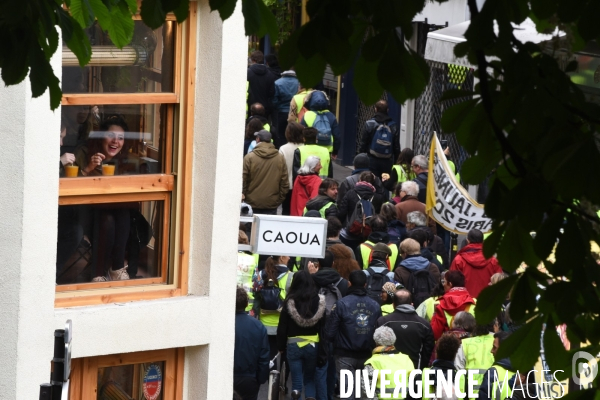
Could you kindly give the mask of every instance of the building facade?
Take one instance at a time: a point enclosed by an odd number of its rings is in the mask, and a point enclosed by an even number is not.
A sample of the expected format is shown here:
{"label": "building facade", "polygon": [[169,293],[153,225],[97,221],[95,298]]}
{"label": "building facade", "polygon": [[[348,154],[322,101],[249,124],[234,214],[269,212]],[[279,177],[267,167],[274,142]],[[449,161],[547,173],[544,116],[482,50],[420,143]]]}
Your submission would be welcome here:
{"label": "building facade", "polygon": [[[50,111],[48,94],[33,100],[28,79],[19,85],[0,88],[0,118],[3,123],[2,136],[9,142],[0,158],[0,174],[6,186],[0,195],[1,222],[0,258],[5,266],[0,286],[3,292],[0,357],[4,365],[0,387],[0,399],[37,399],[40,384],[50,381],[50,361],[53,355],[53,333],[71,319],[73,327],[70,391],[72,399],[97,399],[110,394],[163,399],[208,399],[231,398],[234,332],[234,291],[242,159],[242,134],[244,118],[247,43],[240,6],[224,24],[217,13],[211,13],[208,1],[190,2],[190,18],[180,26],[170,16],[164,27],[152,32],[136,21],[134,40],[124,51],[117,51],[100,31],[88,31],[94,54],[88,68],[74,67],[68,51],[58,52],[52,60],[53,71],[61,78],[64,93],[60,110]],[[100,140],[120,131],[110,124],[111,118],[123,119],[129,128],[112,140],[121,141],[107,152]],[[102,280],[119,262],[128,267],[130,280]],[[101,165],[92,165],[96,138],[105,157]],[[75,161],[57,163],[64,154],[73,154]]]}

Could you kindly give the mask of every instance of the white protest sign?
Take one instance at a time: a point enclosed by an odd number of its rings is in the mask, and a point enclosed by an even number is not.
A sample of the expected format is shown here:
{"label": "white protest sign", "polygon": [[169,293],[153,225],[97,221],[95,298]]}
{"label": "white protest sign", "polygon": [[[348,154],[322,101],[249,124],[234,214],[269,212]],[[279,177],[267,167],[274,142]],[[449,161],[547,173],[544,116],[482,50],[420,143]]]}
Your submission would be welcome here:
{"label": "white protest sign", "polygon": [[321,218],[299,217],[268,215],[259,215],[255,214],[252,227],[251,240],[252,252],[257,254],[295,256],[321,258],[325,257],[326,244],[327,220]]}
{"label": "white protest sign", "polygon": [[472,229],[477,229],[484,233],[491,231],[492,225],[492,220],[486,216],[483,206],[471,198],[466,190],[458,183],[454,174],[451,170],[436,134],[432,138],[429,160],[429,173],[427,185],[427,191],[426,208],[427,214],[447,230],[461,234],[466,234]]}

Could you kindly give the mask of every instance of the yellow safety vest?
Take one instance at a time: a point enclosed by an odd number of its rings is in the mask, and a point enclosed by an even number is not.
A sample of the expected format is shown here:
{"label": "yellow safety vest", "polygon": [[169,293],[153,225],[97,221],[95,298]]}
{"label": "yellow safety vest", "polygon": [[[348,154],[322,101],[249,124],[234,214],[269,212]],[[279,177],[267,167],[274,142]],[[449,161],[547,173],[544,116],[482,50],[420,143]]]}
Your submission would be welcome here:
{"label": "yellow safety vest", "polygon": [[[449,328],[451,328],[454,317],[446,311],[444,309],[444,312],[448,325]],[[474,304],[468,304],[464,311],[469,313],[475,317],[475,306]],[[476,304],[476,299],[473,299],[475,302]]]}
{"label": "yellow safety vest", "polygon": [[394,311],[394,307],[393,304],[385,304],[381,306],[382,316],[385,316],[393,312]]}
{"label": "yellow safety vest", "polygon": [[[328,203],[320,209],[319,208],[319,212],[322,218],[326,218],[325,216],[326,210],[336,203],[332,201]],[[307,212],[308,211],[306,207],[305,207],[303,211],[303,214],[304,216]]]}
{"label": "yellow safety vest", "polygon": [[397,184],[398,183],[403,183],[403,182],[412,180],[416,177],[414,172],[410,171],[407,173],[405,172],[403,167],[400,165],[393,165],[392,169],[396,171],[398,178]]}
{"label": "yellow safety vest", "polygon": [[497,373],[497,379],[494,379],[495,377],[493,373],[490,377],[490,381],[493,382],[492,390],[489,397],[493,400],[504,400],[512,395],[512,389],[509,384],[509,381],[516,373],[505,369],[497,365],[492,366],[496,369]]}
{"label": "yellow safety vest", "polygon": [[[260,316],[260,320],[265,327],[277,327],[279,322],[280,313],[276,312],[264,313],[261,309]],[[286,298],[286,289],[289,288],[293,274],[288,271],[279,278],[278,281],[279,288],[281,288],[280,296],[282,300]]]}
{"label": "yellow safety vest", "polygon": [[[422,382],[423,386],[422,387],[422,400],[430,400],[435,399],[436,395],[435,396],[436,390],[435,385],[425,386],[425,374],[432,368],[423,368]],[[461,375],[459,380],[459,384],[461,388],[465,388],[465,375]],[[454,383],[454,379],[457,371],[453,371],[452,377]],[[442,396],[445,397],[445,392],[442,388]],[[428,395],[433,395],[433,397],[425,397]],[[432,376],[435,383],[435,375]],[[454,387],[454,385],[451,386]]]}
{"label": "yellow safety vest", "polygon": [[426,318],[428,322],[431,322],[431,320],[433,316],[435,311],[435,307],[439,304],[439,298],[431,297],[429,297],[424,301],[426,309]]}
{"label": "yellow safety vest", "polygon": [[[369,259],[373,249],[376,244],[370,241],[366,241],[360,245],[360,250],[363,263],[363,269],[367,269],[369,265]],[[390,272],[394,269],[398,255],[398,247],[394,244],[387,244],[390,248],[392,252],[391,256],[389,257],[390,265]]]}
{"label": "yellow safety vest", "polygon": [[[293,96],[293,100],[296,104],[297,108],[297,115],[299,114],[304,105],[304,101],[306,97],[309,92],[308,90],[305,90]],[[297,117],[296,122],[298,122],[298,118]]]}
{"label": "yellow safety vest", "polygon": [[460,174],[456,172],[456,167],[453,161],[449,160],[448,159],[448,163],[450,168],[455,175],[458,182],[459,181],[460,183]]}
{"label": "yellow safety vest", "polygon": [[316,144],[305,144],[304,146],[298,147],[300,154],[300,166],[304,165],[305,162],[308,157],[313,156],[319,157],[321,161],[322,168],[320,172],[321,173],[320,178],[327,178],[329,169],[330,161],[330,155],[326,148],[323,147]]}
{"label": "yellow safety vest", "polygon": [[[392,396],[395,389],[394,377],[395,371],[402,370],[406,371],[405,378],[404,387],[408,388],[408,379],[411,371],[414,370],[414,365],[411,359],[406,355],[402,353],[394,353],[390,354],[380,353],[379,354],[375,354],[364,363],[370,365],[381,373],[382,370],[387,370],[391,371],[390,373],[385,375],[385,379],[389,381],[385,388],[385,393],[389,393],[391,397],[386,397],[393,399],[402,399],[402,392],[400,389],[397,396]],[[381,376],[378,376],[376,387],[377,387],[378,398],[383,398],[381,395]]]}
{"label": "yellow safety vest", "polygon": [[[263,124],[263,129],[269,131],[269,133],[271,128],[270,125],[268,123],[264,123],[266,124]],[[273,142],[273,139],[270,141]]]}
{"label": "yellow safety vest", "polygon": [[[474,376],[474,378],[477,383],[474,387],[474,393],[477,394],[482,383],[484,374],[494,364],[494,358],[491,352],[493,346],[494,340],[493,334],[486,335],[462,339],[462,346],[466,362],[465,369],[470,370],[476,370],[477,372]],[[462,388],[467,388],[468,384]]]}
{"label": "yellow safety vest", "polygon": [[250,254],[243,252],[238,252],[237,275],[237,285],[243,287],[246,291],[248,295],[248,306],[246,309],[247,312],[251,310],[254,302],[254,295],[252,291],[253,283],[253,278],[258,262],[259,254]]}
{"label": "yellow safety vest", "polygon": [[[317,115],[317,113],[319,114],[323,114],[329,112],[329,110],[322,110],[317,112],[311,111],[307,111],[304,116],[304,120],[306,124],[307,127],[313,127],[313,125],[316,119]],[[332,133],[331,141],[331,145],[324,146],[318,145],[328,150],[330,154],[333,150],[333,142],[334,138]],[[325,169],[324,167],[323,165],[323,169]]]}

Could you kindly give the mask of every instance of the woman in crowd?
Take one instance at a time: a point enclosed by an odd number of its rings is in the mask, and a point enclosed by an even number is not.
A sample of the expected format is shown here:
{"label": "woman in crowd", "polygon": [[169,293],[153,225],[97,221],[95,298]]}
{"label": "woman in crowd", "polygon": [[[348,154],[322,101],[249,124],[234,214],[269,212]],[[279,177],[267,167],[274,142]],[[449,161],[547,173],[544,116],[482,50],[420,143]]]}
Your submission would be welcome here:
{"label": "woman in crowd", "polygon": [[[374,188],[375,176],[369,171],[365,171],[360,174],[359,179],[355,187],[347,191],[344,197],[338,207],[338,217],[345,227],[340,234],[341,241],[348,246],[354,249],[362,243],[367,238],[352,234],[349,230],[352,221],[350,221],[351,217],[354,212],[357,203],[362,199],[372,203],[375,196],[375,186]],[[372,208],[376,208],[374,204]]]}
{"label": "woman in crowd", "polygon": [[258,118],[252,118],[248,123],[246,127],[244,142],[244,157],[248,153],[253,150],[256,145],[255,137],[254,134],[259,131],[264,129],[263,124]]}
{"label": "woman in crowd", "polygon": [[425,319],[430,322],[433,316],[435,309],[435,307],[438,303],[440,297],[444,295],[445,291],[444,286],[445,281],[444,278],[447,271],[442,271],[440,274],[440,280],[436,286],[432,289],[430,297],[421,303],[416,310],[417,314],[421,317]]}
{"label": "woman in crowd", "polygon": [[331,178],[325,178],[321,183],[319,187],[317,196],[309,200],[306,204],[306,211],[314,210],[320,212],[321,218],[338,217],[338,209],[335,202],[337,197],[338,187],[338,182]]}
{"label": "woman in crowd", "polygon": [[404,223],[397,219],[397,214],[396,209],[394,205],[390,203],[386,203],[382,206],[380,214],[386,221],[388,225],[388,230],[389,242],[398,245],[403,240],[407,238],[407,231]]}
{"label": "woman in crowd", "polygon": [[411,163],[414,154],[413,150],[409,148],[404,148],[401,152],[394,166],[392,168],[391,175],[383,174],[382,179],[384,188],[390,191],[394,191],[398,183],[400,183],[414,179],[416,175],[412,172]]}
{"label": "woman in crowd", "polygon": [[295,150],[304,145],[304,139],[302,134],[303,126],[296,122],[289,122],[285,132],[287,143],[280,147],[279,151],[284,157],[287,165],[289,182],[290,189],[286,196],[286,198],[282,204],[282,215],[290,215],[291,200],[293,193],[293,174],[292,170]]}
{"label": "woman in crowd", "polygon": [[322,332],[325,325],[325,297],[318,294],[313,279],[308,271],[304,270],[296,273],[287,297],[283,305],[277,331],[277,347],[280,352],[286,352],[287,358],[291,373],[292,383],[292,397],[302,393],[303,387],[306,400],[316,398],[315,375],[317,366],[324,366],[327,360],[326,347],[323,338]]}
{"label": "woman in crowd", "polygon": [[313,156],[308,156],[304,164],[298,171],[298,174],[294,182],[294,192],[291,198],[290,216],[302,216],[306,205],[309,200],[316,197],[319,193],[319,187],[322,182],[319,173],[322,167],[319,157]]}
{"label": "woman in crowd", "polygon": [[344,279],[348,280],[351,272],[356,270],[360,270],[359,265],[353,257],[353,252],[345,245],[340,243],[328,247],[328,250],[334,254],[334,260],[333,267]]}

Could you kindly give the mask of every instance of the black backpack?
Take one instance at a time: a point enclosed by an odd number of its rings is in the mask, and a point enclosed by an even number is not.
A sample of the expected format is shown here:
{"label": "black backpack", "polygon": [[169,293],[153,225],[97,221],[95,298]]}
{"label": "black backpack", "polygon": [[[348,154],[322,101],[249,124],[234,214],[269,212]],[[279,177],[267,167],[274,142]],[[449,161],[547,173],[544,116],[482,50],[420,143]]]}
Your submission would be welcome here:
{"label": "black backpack", "polygon": [[409,270],[410,274],[406,288],[411,294],[414,307],[416,308],[429,297],[432,290],[437,284],[435,279],[429,272],[428,268],[416,271]]}
{"label": "black backpack", "polygon": [[375,213],[374,208],[372,204],[373,196],[369,199],[364,199],[359,195],[357,193],[358,200],[350,217],[347,229],[350,234],[361,237],[365,239],[371,234],[371,229],[368,223]]}
{"label": "black backpack", "polygon": [[382,304],[381,295],[382,289],[384,284],[391,281],[387,275],[389,271],[385,269],[381,272],[375,272],[370,266],[366,271],[368,272],[367,283],[367,295],[381,305]]}
{"label": "black backpack", "polygon": [[[281,287],[275,286],[275,283],[270,280],[264,283],[261,289],[258,291],[257,296],[259,300],[260,306],[261,311],[274,312],[281,312],[283,305],[284,298],[283,300],[281,293],[283,289]],[[289,283],[291,282],[291,278],[288,274],[294,274],[291,272],[286,272],[285,283],[286,291],[289,291]],[[282,277],[282,276],[278,277],[278,282]]]}
{"label": "black backpack", "polygon": [[324,287],[320,288],[318,293],[325,296],[326,316],[330,314],[333,307],[336,303],[338,301],[343,297],[340,291],[337,287],[343,278],[340,278],[336,283],[332,283]]}

